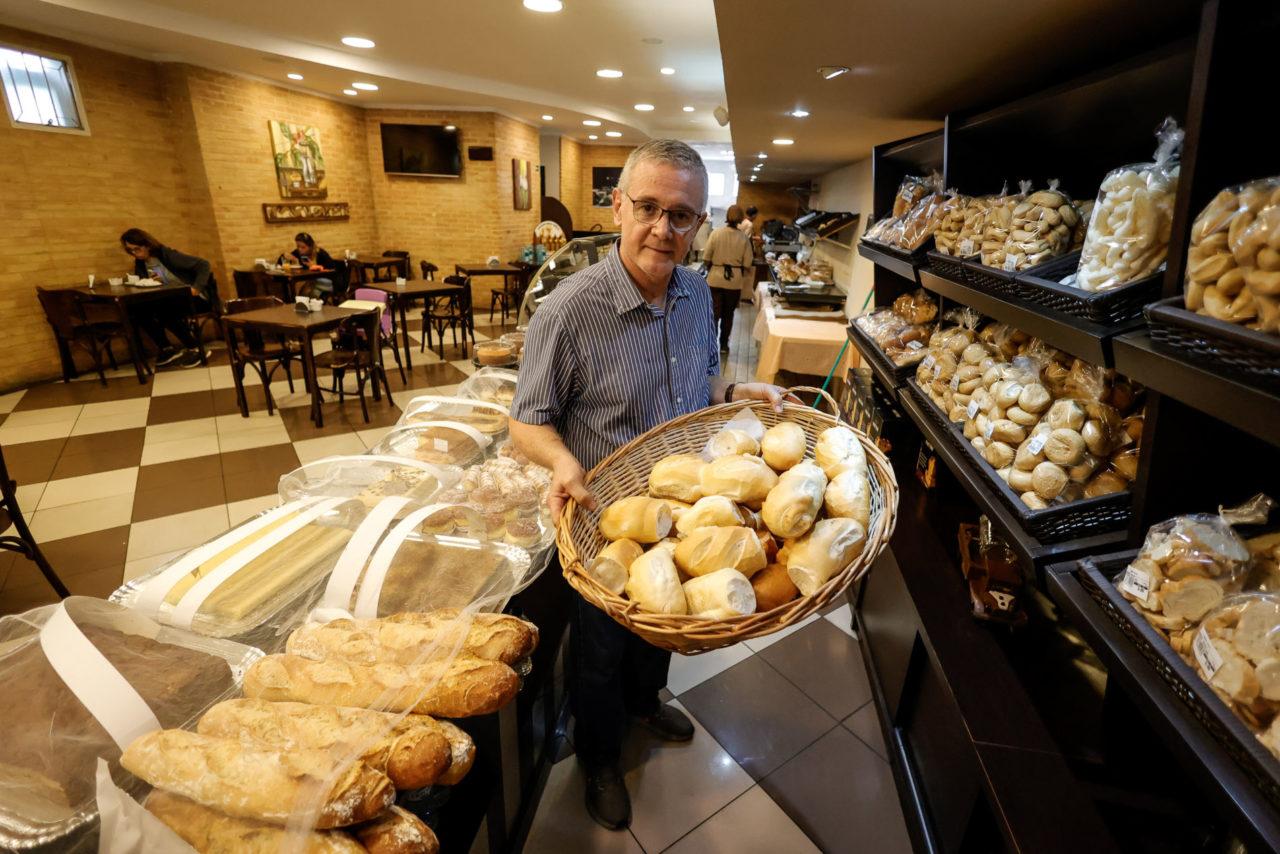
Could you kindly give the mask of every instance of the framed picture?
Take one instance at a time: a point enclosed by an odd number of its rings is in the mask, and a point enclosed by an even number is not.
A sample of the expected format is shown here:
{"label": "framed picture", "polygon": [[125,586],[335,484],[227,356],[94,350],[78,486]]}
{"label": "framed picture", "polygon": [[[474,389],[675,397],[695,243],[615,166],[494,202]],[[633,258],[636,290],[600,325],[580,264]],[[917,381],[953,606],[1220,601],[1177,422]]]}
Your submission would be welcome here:
{"label": "framed picture", "polygon": [[275,168],[282,198],[298,198],[323,199],[328,195],[325,185],[325,165],[318,128],[274,120],[268,121],[271,138]]}
{"label": "framed picture", "polygon": [[597,207],[612,207],[612,190],[617,187],[623,167],[592,167],[592,206]]}
{"label": "framed picture", "polygon": [[531,161],[517,158],[512,158],[513,195],[514,210],[531,210],[531,188],[532,180]]}
{"label": "framed picture", "polygon": [[349,218],[349,204],[345,202],[287,202],[283,203],[266,203],[262,204],[265,222],[272,223],[307,222],[345,220]]}

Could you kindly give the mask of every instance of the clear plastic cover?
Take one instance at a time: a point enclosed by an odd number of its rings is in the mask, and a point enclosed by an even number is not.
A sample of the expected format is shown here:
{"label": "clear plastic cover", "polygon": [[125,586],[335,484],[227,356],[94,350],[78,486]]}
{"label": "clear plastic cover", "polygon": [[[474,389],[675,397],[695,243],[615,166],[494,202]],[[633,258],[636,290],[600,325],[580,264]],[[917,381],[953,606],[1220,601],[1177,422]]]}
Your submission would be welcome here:
{"label": "clear plastic cover", "polygon": [[474,398],[459,396],[424,395],[413,398],[406,405],[397,426],[420,424],[435,422],[446,422],[464,424],[479,432],[492,442],[502,442],[507,436],[509,411],[507,407],[494,403]]}
{"label": "clear plastic cover", "polygon": [[935,247],[941,254],[958,255],[957,249],[961,233],[965,226],[967,213],[972,201],[969,197],[963,195],[954,189],[950,189],[943,204],[934,234]]}
{"label": "clear plastic cover", "polygon": [[458,387],[458,397],[473,398],[506,407],[510,406],[514,398],[518,375],[516,371],[500,368],[485,367],[479,369]]}
{"label": "clear plastic cover", "polygon": [[1033,193],[1017,203],[1009,213],[1008,232],[1004,246],[989,253],[984,251],[983,263],[1008,271],[1026,270],[1067,252],[1071,246],[1073,233],[1080,220],[1079,212],[1070,198],[1058,190],[1056,181],[1050,181],[1048,189]]}
{"label": "clear plastic cover", "polygon": [[918,363],[926,354],[925,344],[933,327],[928,323],[911,324],[892,309],[884,309],[856,318],[855,324],[878,344],[885,354],[895,365],[904,366]]}
{"label": "clear plastic cover", "polygon": [[334,456],[308,463],[281,477],[278,491],[282,501],[289,502],[314,497],[343,497],[359,500],[370,510],[384,498],[400,496],[419,502],[425,502],[442,489],[455,485],[462,476],[462,470],[454,466],[436,465],[411,458],[366,454],[357,456]]}
{"label": "clear plastic cover", "polygon": [[426,421],[400,426],[393,429],[371,450],[373,454],[406,457],[437,465],[447,465],[465,468],[483,461],[493,445],[493,440],[487,435],[470,425],[452,421]]}
{"label": "clear plastic cover", "polygon": [[[466,506],[478,512],[484,524],[482,535],[469,531],[471,536],[494,541],[504,541],[535,553],[549,548],[554,539],[554,527],[546,502],[550,481],[550,471],[526,460],[522,461],[508,455],[516,450],[509,442],[498,455],[466,470],[457,485],[438,494],[435,501]],[[448,530],[439,530],[434,533],[455,533]]]}
{"label": "clear plastic cover", "polygon": [[978,247],[981,263],[988,266],[1003,267],[1006,243],[1012,231],[1014,212],[1030,192],[1031,181],[1020,181],[1020,193],[1002,195],[991,200],[991,204],[982,223],[981,240]]}
{"label": "clear plastic cover", "polygon": [[1203,620],[1197,630],[1185,633],[1190,639],[1178,645],[1179,650],[1191,663],[1199,675],[1241,720],[1254,732],[1261,743],[1280,759],[1280,649],[1280,596],[1263,593],[1243,593],[1225,597]]}

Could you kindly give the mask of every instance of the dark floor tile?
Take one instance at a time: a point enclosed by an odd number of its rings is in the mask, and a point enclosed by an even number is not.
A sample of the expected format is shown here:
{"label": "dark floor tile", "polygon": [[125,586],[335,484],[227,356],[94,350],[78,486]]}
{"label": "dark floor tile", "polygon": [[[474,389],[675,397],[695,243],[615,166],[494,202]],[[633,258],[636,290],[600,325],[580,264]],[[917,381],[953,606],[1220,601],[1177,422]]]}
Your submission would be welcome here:
{"label": "dark floor tile", "polygon": [[399,392],[409,389],[418,389],[438,386],[459,384],[466,379],[467,375],[453,365],[441,362],[428,365],[417,364],[410,370],[406,368],[406,381],[401,382],[398,371],[388,369],[388,378],[393,392]]}
{"label": "dark floor tile", "polygon": [[[281,418],[292,441],[296,441],[344,434],[350,432],[352,428],[346,422],[343,409],[337,402],[322,405],[323,426],[316,426],[311,416],[311,410],[309,406],[293,407],[280,410]],[[358,399],[355,404],[358,412]]]}
{"label": "dark floor tile", "polygon": [[68,438],[50,479],[59,479],[80,476],[136,466],[140,464],[145,438],[145,428],[140,427]]}
{"label": "dark floor tile", "polygon": [[0,614],[18,614],[43,605],[54,604],[58,601],[58,596],[48,584],[42,580],[39,584],[30,584],[0,591]]}
{"label": "dark floor tile", "polygon": [[298,467],[300,463],[292,445],[275,445],[266,447],[223,453],[222,458],[225,501],[231,502],[277,493],[280,477]]}
{"label": "dark floor tile", "polygon": [[887,761],[888,757],[882,728],[874,702],[869,702],[843,721],[844,726],[870,747],[883,759]]}
{"label": "dark floor tile", "polygon": [[39,546],[52,567],[64,580],[77,575],[111,566],[123,567],[126,558],[130,529],[127,524],[78,536],[43,542]]}
{"label": "dark floor tile", "polygon": [[875,753],[843,727],[837,727],[761,781],[761,786],[823,851],[830,854],[875,852],[879,854],[910,854],[911,848],[891,770]]}
{"label": "dark floor tile", "polygon": [[[370,420],[365,422],[359,399],[348,396],[345,402],[339,406],[340,413],[348,431],[371,429],[375,427],[389,427],[397,423],[402,413],[400,405],[408,402],[412,395],[410,391],[401,391],[388,400],[384,389],[381,401],[374,401],[366,389],[366,403]],[[329,424],[327,411],[325,417],[325,427]]]}
{"label": "dark floor tile", "polygon": [[149,408],[147,425],[155,425],[215,416],[213,393],[207,390],[169,395],[161,395],[152,398]]}
{"label": "dark floor tile", "polygon": [[40,483],[51,479],[60,456],[67,441],[64,437],[46,440],[9,445],[3,448],[4,457],[10,476],[20,484]]}
{"label": "dark floor tile", "polygon": [[29,388],[13,411],[26,411],[63,406],[112,401],[150,396],[151,390],[150,381],[141,385],[134,376],[108,379],[105,387],[98,381],[71,382],[67,383],[58,382],[41,384]]}
{"label": "dark floor tile", "polygon": [[150,489],[137,488],[133,497],[132,522],[139,522],[227,503],[223,477],[220,472],[213,476],[199,479],[190,479]]}
{"label": "dark floor tile", "polygon": [[855,640],[825,619],[820,619],[774,644],[757,654],[839,721],[847,717],[871,699],[871,691],[860,650]]}
{"label": "dark floor tile", "polygon": [[681,695],[681,702],[752,777],[759,780],[780,766],[837,724],[835,720],[763,660],[756,655],[703,682]]}
{"label": "dark floor tile", "polygon": [[163,463],[140,466],[135,487],[136,492],[181,488],[187,483],[212,478],[221,479],[223,473],[221,455],[213,454]]}

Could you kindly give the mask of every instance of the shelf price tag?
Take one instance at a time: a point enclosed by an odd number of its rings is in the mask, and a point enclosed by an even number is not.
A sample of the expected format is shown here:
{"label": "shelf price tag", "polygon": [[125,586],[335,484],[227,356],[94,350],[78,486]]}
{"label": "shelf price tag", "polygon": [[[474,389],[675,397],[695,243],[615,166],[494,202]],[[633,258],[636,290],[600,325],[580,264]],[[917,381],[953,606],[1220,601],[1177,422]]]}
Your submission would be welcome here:
{"label": "shelf price tag", "polygon": [[446,439],[435,437],[432,441],[434,450],[441,453],[447,453],[449,449],[449,443]]}
{"label": "shelf price tag", "polygon": [[1033,454],[1039,454],[1043,448],[1048,438],[1048,432],[1042,432],[1036,434],[1028,441],[1027,448],[1028,453]]}
{"label": "shelf price tag", "polygon": [[989,419],[983,431],[983,437],[988,440],[990,440],[994,430],[994,421]]}
{"label": "shelf price tag", "polygon": [[1010,254],[1005,256],[1003,267],[1004,271],[1015,271],[1022,259],[1022,256],[1014,254]]}
{"label": "shelf price tag", "polygon": [[972,420],[977,413],[979,408],[977,401],[973,401],[971,400],[965,410],[967,419]]}
{"label": "shelf price tag", "polygon": [[1130,594],[1144,604],[1148,602],[1151,590],[1151,578],[1148,572],[1131,566],[1126,569],[1120,585],[1121,590]]}
{"label": "shelf price tag", "polygon": [[916,351],[923,349],[924,346],[923,343],[917,340],[914,340],[907,343],[907,347],[909,350]]}
{"label": "shelf price tag", "polygon": [[933,367],[936,363],[936,357],[932,354],[927,355],[922,362],[922,367],[926,370]]}
{"label": "shelf price tag", "polygon": [[1210,640],[1203,626],[1198,631],[1193,642],[1193,652],[1197,661],[1207,680],[1211,680],[1216,673],[1224,665],[1221,656]]}
{"label": "shelf price tag", "polygon": [[950,382],[950,388],[954,391],[958,390],[960,379],[958,373],[952,375]]}
{"label": "shelf price tag", "polygon": [[960,242],[958,249],[958,255],[964,257],[970,256],[974,254],[974,249],[973,240],[970,238],[966,238]]}

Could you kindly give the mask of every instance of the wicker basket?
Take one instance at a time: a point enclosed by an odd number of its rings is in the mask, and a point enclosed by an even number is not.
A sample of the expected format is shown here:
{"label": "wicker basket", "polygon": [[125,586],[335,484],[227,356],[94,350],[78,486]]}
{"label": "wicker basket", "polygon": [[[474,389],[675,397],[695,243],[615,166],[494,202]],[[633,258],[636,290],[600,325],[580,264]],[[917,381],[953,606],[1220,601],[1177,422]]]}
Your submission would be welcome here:
{"label": "wicker basket", "polygon": [[1147,307],[1145,312],[1150,328],[1151,339],[1158,349],[1169,352],[1217,373],[1225,374],[1272,392],[1280,392],[1280,337],[1202,315],[1185,309],[1182,295],[1161,300]]}
{"label": "wicker basket", "polygon": [[[898,497],[897,482],[887,458],[870,440],[859,434],[866,453],[871,489],[871,523],[862,553],[814,594],[798,598],[769,611],[720,620],[708,620],[691,616],[657,614],[641,610],[635,603],[607,591],[586,573],[583,567],[606,545],[598,530],[598,513],[585,510],[570,499],[561,515],[556,535],[566,579],[584,598],[630,631],[657,647],[685,654],[697,654],[775,632],[803,620],[828,604],[868,570],[888,542],[896,524]],[[799,424],[805,432],[810,454],[820,432],[840,423],[838,417],[802,405],[786,404],[782,416],[760,401],[742,401],[710,407],[675,419],[646,432],[617,450],[588,473],[587,483],[602,508],[622,498],[647,493],[649,474],[655,463],[669,455],[700,452],[710,438],[737,412],[749,406],[767,428],[784,420]],[[835,409],[837,404],[826,392],[802,386],[792,391],[816,392]]]}
{"label": "wicker basket", "polygon": [[1016,278],[1015,285],[1022,300],[1102,325],[1117,326],[1140,318],[1146,305],[1158,299],[1164,275],[1163,268],[1158,273],[1106,291],[1090,292],[1060,282],[1078,269],[1081,254],[1077,251],[1057,258],[1019,274]]}

